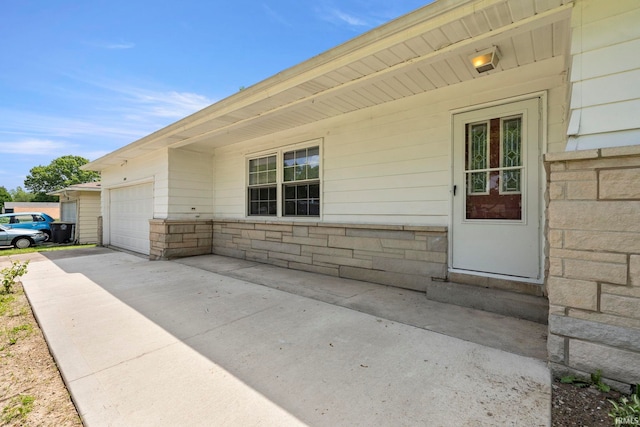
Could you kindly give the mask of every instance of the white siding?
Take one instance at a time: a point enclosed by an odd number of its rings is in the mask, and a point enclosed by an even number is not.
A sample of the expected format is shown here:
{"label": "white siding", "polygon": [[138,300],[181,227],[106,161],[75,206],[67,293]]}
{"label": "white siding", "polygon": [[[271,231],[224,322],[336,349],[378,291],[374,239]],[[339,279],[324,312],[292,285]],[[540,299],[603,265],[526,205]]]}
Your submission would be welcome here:
{"label": "white siding", "polygon": [[246,199],[246,155],[319,138],[323,140],[322,179],[322,222],[435,225],[449,224],[451,173],[451,118],[453,110],[544,90],[548,91],[549,121],[546,137],[548,151],[560,151],[565,149],[566,115],[566,102],[567,96],[565,58],[560,57],[494,75],[483,76],[468,82],[348,114],[277,134],[216,150],[214,160],[214,216],[220,218],[244,218]]}
{"label": "white siding", "polygon": [[101,214],[100,192],[80,192],[77,203],[79,204],[77,221],[76,226],[76,238],[80,244],[98,243],[98,218]]}
{"label": "white siding", "polygon": [[110,194],[112,190],[124,186],[128,186],[146,182],[153,182],[153,218],[167,218],[169,202],[168,179],[168,149],[154,151],[148,155],[139,157],[105,169],[101,172],[102,192],[101,205],[103,220],[103,243],[107,245],[111,244],[110,238],[111,234],[110,226],[111,220]]}
{"label": "white siding", "polygon": [[168,211],[170,219],[186,219],[190,218],[209,219],[213,217],[213,167],[211,155],[172,148],[169,152],[169,177],[170,181],[169,196],[169,206]]}
{"label": "white siding", "polygon": [[570,137],[566,150],[586,149],[638,144],[640,137],[640,90],[640,40],[640,8],[637,0],[620,0],[612,1],[590,0],[581,0],[576,4],[572,18],[572,24],[571,121],[568,132]]}

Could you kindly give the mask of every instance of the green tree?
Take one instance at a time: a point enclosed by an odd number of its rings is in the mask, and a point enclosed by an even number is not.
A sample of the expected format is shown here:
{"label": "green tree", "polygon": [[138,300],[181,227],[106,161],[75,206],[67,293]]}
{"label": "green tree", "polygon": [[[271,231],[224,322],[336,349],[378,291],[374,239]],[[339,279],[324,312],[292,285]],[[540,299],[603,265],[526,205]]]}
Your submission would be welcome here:
{"label": "green tree", "polygon": [[1,213],[5,202],[9,202],[13,200],[11,195],[8,191],[4,186],[0,186],[0,211]]}
{"label": "green tree", "polygon": [[31,193],[25,191],[22,187],[18,186],[17,188],[9,191],[12,198],[12,201],[17,202],[29,202],[33,201],[34,195]]}
{"label": "green tree", "polygon": [[89,160],[79,156],[66,155],[55,159],[47,166],[39,166],[33,167],[24,182],[25,187],[34,193],[47,193],[61,189],[74,184],[98,181],[100,177],[99,173],[92,171],[84,171],[79,168],[88,163]]}

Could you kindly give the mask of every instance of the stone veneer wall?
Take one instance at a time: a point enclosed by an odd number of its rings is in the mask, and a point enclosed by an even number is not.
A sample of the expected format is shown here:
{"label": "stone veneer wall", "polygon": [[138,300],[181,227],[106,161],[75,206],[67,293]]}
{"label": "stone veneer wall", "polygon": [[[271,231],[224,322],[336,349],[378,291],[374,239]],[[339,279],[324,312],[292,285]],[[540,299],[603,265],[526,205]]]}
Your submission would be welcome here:
{"label": "stone veneer wall", "polygon": [[546,159],[549,201],[548,213],[549,269],[547,287],[550,302],[548,349],[551,368],[558,375],[579,372],[587,375],[601,369],[604,377],[626,391],[629,384],[640,383],[640,146],[626,147],[547,154]]}
{"label": "stone veneer wall", "polygon": [[149,258],[152,260],[163,259],[169,259],[182,257],[209,254],[212,252],[212,238],[213,222],[210,220],[176,220],[152,219],[150,222],[150,254]]}
{"label": "stone veneer wall", "polygon": [[397,226],[254,221],[250,220],[214,220],[213,231],[213,253],[295,269],[425,291],[426,285],[432,277],[445,278],[447,270],[447,227]]}

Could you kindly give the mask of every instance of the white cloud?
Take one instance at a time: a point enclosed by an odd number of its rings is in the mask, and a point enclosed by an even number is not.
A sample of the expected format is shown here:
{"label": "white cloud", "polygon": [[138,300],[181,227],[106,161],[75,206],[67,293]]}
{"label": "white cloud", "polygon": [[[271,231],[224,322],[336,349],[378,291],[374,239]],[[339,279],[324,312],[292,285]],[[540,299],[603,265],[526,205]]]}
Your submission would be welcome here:
{"label": "white cloud", "polygon": [[278,13],[266,4],[263,3],[262,6],[263,9],[266,13],[269,16],[275,21],[280,23],[284,25],[290,26],[290,24],[282,15]]}
{"label": "white cloud", "polygon": [[103,46],[107,49],[130,49],[135,47],[135,43],[108,43]]}
{"label": "white cloud", "polygon": [[348,24],[348,25],[356,27],[371,27],[372,24],[366,20],[349,14],[339,10],[335,9],[330,11],[331,15],[333,18]]}
{"label": "white cloud", "polygon": [[66,143],[43,139],[24,139],[15,141],[3,142],[0,146],[0,153],[5,154],[18,154],[41,155],[46,156],[66,151],[69,146]]}

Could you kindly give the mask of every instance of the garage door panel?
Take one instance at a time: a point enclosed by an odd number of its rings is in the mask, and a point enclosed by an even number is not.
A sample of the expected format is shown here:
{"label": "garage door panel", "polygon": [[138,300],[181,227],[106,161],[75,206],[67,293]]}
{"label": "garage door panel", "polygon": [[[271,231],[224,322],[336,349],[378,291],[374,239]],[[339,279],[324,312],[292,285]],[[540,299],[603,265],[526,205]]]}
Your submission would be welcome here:
{"label": "garage door panel", "polygon": [[153,218],[153,185],[150,183],[115,189],[110,190],[110,244],[114,246],[119,247],[148,255],[150,247],[149,242],[149,220]]}

